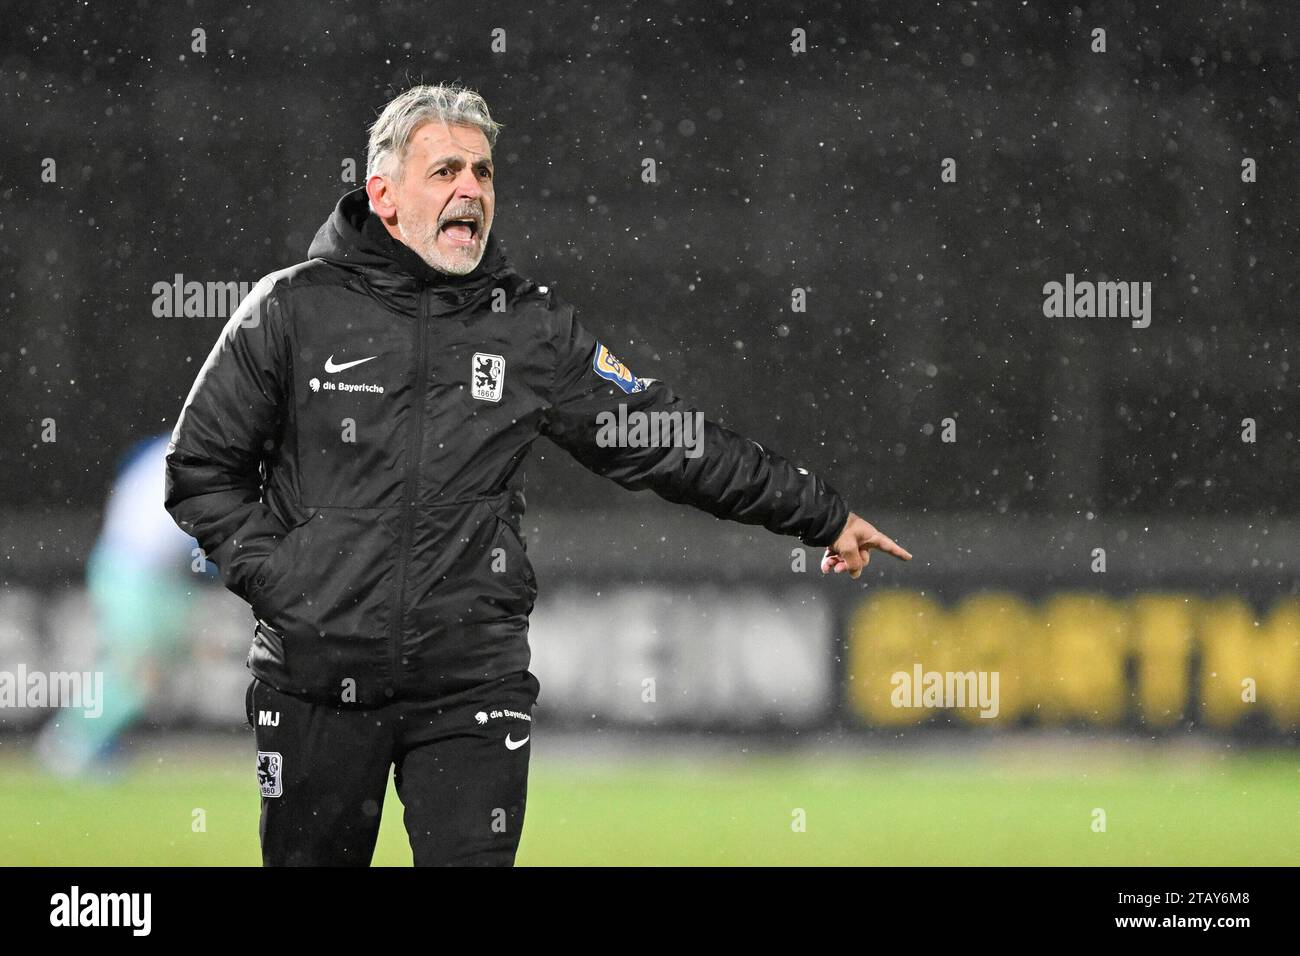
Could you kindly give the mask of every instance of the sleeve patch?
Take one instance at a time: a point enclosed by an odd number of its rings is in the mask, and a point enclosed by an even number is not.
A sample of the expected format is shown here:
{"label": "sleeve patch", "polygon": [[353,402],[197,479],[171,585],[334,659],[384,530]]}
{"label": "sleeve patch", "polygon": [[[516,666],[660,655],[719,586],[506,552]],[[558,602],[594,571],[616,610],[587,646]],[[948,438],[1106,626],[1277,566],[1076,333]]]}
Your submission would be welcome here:
{"label": "sleeve patch", "polygon": [[651,380],[637,379],[630,370],[612,355],[603,344],[598,343],[593,359],[593,369],[597,375],[617,385],[624,393],[631,394],[645,390]]}

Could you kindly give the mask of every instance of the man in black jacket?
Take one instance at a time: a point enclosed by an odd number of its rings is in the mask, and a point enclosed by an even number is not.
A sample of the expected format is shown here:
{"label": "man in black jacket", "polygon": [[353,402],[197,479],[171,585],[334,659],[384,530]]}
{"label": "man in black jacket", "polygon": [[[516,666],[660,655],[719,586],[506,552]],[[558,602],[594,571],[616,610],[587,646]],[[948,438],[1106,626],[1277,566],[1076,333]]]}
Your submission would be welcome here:
{"label": "man in black jacket", "polygon": [[[663,382],[635,376],[575,318],[574,308],[513,270],[492,228],[495,210],[491,149],[499,129],[479,95],[454,86],[416,87],[390,102],[371,131],[366,186],[344,196],[310,245],[309,261],[264,277],[230,320],[197,377],[173,434],[167,461],[167,509],[218,566],[228,588],[248,601],[256,615],[246,716],[257,732],[264,864],[369,864],[392,766],[416,863],[513,863],[523,821],[532,705],[540,687],[530,671],[527,629],[537,587],[518,528],[524,505],[516,474],[534,439],[545,435],[590,469],[624,485],[827,548],[821,568],[858,577],[874,548],[908,560],[909,554],[849,509],[841,497],[816,476],[698,414]],[[633,442],[609,426],[640,414],[677,426],[676,442]]]}

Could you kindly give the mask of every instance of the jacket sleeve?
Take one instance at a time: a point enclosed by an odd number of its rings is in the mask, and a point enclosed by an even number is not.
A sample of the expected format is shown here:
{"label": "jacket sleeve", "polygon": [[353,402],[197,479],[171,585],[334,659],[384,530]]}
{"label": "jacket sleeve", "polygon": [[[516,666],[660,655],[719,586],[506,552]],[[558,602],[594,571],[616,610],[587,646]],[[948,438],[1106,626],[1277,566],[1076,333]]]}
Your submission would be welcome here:
{"label": "jacket sleeve", "polygon": [[[553,345],[557,356],[548,407],[542,412],[541,431],[589,469],[633,490],[650,489],[667,500],[690,505],[724,519],[762,526],[778,534],[796,536],[809,546],[823,547],[833,542],[847,521],[849,509],[842,497],[821,479],[749,439],[708,420],[660,380],[634,377],[575,317],[571,307],[559,311]],[[655,421],[653,413],[676,413],[683,426],[688,415],[693,427],[673,430],[673,418],[661,416],[644,433],[692,440],[661,441],[612,439],[620,421],[619,405],[625,405],[629,423],[636,419]],[[652,413],[633,417],[632,412]]]}
{"label": "jacket sleeve", "polygon": [[289,369],[283,319],[269,279],[262,279],[231,317],[195,380],[172,435],[166,460],[166,508],[181,529],[195,537],[206,554],[217,566],[227,588],[247,600],[254,572],[288,531],[262,501],[262,459],[277,437],[283,413]]}

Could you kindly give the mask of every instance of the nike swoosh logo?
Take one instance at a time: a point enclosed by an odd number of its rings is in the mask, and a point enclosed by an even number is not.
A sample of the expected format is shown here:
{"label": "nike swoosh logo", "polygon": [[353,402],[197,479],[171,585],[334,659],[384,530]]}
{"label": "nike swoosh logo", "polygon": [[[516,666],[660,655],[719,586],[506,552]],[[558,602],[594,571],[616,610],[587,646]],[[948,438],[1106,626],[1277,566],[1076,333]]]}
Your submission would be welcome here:
{"label": "nike swoosh logo", "polygon": [[324,368],[327,373],[337,373],[372,360],[379,356],[375,356],[340,364],[335,364],[331,355],[325,364]]}
{"label": "nike swoosh logo", "polygon": [[513,741],[509,733],[505,739],[506,748],[510,750],[515,750],[526,744],[530,738],[530,735],[518,741]]}

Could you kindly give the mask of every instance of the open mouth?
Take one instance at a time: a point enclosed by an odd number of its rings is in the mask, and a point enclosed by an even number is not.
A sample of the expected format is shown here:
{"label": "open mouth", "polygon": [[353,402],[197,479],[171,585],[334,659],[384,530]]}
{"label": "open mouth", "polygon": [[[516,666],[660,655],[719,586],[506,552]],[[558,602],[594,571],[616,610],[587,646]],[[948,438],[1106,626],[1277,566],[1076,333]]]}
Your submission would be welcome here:
{"label": "open mouth", "polygon": [[452,242],[462,244],[472,244],[476,240],[479,230],[478,220],[472,217],[458,217],[446,221],[441,227],[440,231],[448,237]]}

